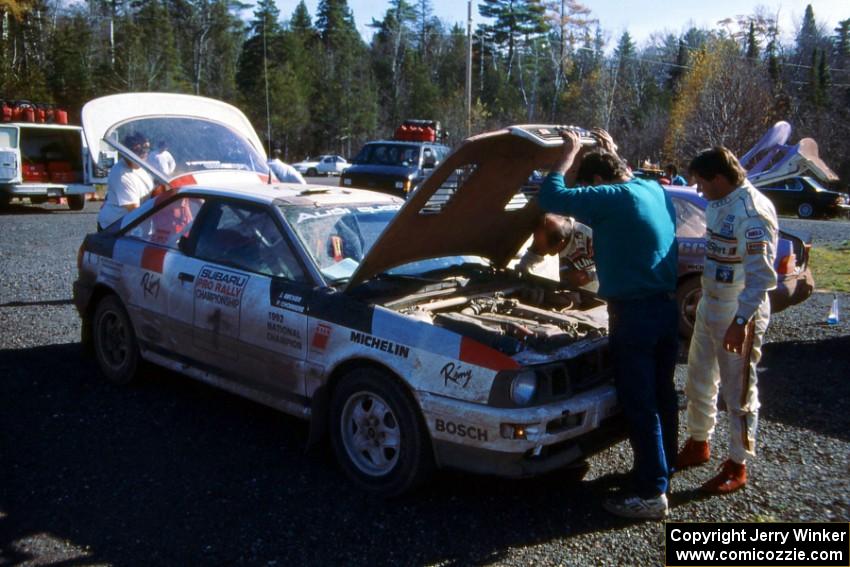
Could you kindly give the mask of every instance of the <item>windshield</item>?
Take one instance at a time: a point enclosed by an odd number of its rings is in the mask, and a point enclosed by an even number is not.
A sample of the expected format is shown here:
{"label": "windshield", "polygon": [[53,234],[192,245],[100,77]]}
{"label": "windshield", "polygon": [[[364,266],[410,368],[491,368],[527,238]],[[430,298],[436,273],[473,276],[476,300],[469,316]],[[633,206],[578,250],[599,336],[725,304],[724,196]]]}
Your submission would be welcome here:
{"label": "windshield", "polygon": [[[314,207],[300,207],[282,206],[281,210],[306,250],[325,277],[332,283],[348,280],[372,246],[400,208],[401,204],[389,203],[366,203],[354,205]],[[470,263],[488,266],[484,259],[476,256],[453,256],[412,262],[392,269],[385,273],[392,275],[413,276]]]}
{"label": "windshield", "polygon": [[213,170],[232,170],[253,171],[264,174],[269,173],[266,162],[247,140],[238,133],[217,122],[196,118],[170,116],[166,117],[147,117],[125,122],[110,129],[104,137],[125,145],[141,159],[165,175],[168,179],[188,173]]}
{"label": "windshield", "polygon": [[419,165],[419,154],[420,146],[384,143],[369,143],[363,147],[351,163],[358,164],[383,165],[406,167],[415,167]]}

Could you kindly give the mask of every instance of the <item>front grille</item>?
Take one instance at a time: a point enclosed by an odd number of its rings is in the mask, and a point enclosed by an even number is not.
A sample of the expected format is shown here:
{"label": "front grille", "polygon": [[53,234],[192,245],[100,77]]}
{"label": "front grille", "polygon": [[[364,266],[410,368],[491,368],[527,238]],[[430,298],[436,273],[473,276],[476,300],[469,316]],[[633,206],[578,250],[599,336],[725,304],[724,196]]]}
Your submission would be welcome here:
{"label": "front grille", "polygon": [[543,365],[535,368],[538,381],[538,393],[535,401],[539,404],[545,404],[567,398],[592,388],[612,378],[612,368],[610,362],[609,347],[605,346],[581,354],[573,358],[555,363]]}

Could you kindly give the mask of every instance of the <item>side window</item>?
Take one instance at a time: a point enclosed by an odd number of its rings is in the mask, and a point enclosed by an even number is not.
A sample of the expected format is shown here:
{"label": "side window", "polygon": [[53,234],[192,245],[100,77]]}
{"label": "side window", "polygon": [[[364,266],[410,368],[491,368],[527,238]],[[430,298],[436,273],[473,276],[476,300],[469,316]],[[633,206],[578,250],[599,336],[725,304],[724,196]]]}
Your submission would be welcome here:
{"label": "side window", "polygon": [[308,279],[288,244],[268,211],[257,207],[226,203],[216,203],[205,218],[196,241],[195,254],[198,258],[269,276],[279,277],[298,282],[304,282]]}
{"label": "side window", "polygon": [[705,221],[705,212],[697,205],[686,200],[674,197],[672,200],[676,213],[677,220],[676,233],[677,237],[686,238],[704,238],[706,228]]}
{"label": "side window", "polygon": [[801,181],[795,178],[796,179],[791,179],[787,181],[787,186],[788,190],[793,191],[802,191],[803,187]]}
{"label": "side window", "polygon": [[184,236],[188,236],[196,216],[204,200],[196,197],[184,197],[175,200],[154,212],[128,231],[127,235],[138,239],[176,249],[180,238]]}

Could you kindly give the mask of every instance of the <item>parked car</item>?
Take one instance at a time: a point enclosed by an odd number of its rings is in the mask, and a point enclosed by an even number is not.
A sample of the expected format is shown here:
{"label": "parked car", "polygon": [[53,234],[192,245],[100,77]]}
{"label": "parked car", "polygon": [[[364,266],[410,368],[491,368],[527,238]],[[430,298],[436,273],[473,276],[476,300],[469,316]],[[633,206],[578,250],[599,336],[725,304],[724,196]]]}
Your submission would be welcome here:
{"label": "parked car", "polygon": [[824,187],[814,178],[806,176],[798,176],[756,187],[771,200],[779,213],[795,214],[800,218],[831,217],[850,214],[850,196]]}
{"label": "parked car", "polygon": [[[671,197],[677,213],[677,237],[679,244],[679,255],[677,295],[679,314],[679,328],[682,335],[688,337],[692,334],[696,316],[696,310],[701,294],[701,275],[703,270],[705,251],[705,209],[708,202],[692,187],[664,186]],[[787,230],[780,230],[776,258],[774,264],[777,274],[777,287],[769,293],[772,313],[777,313],[808,298],[814,290],[814,281],[809,266],[810,237],[796,234]]]}
{"label": "parked car", "polygon": [[400,196],[406,196],[416,188],[446,157],[450,151],[448,147],[438,143],[411,141],[389,141],[367,142],[340,177],[340,186],[377,190]]}
{"label": "parked car", "polygon": [[292,164],[301,174],[309,177],[335,175],[340,175],[350,164],[346,159],[338,155],[321,155],[315,158],[307,158],[300,162]]}
{"label": "parked car", "polygon": [[[163,131],[172,123],[182,133],[208,133],[194,140],[181,136],[175,155],[199,154],[195,170],[164,181],[172,189],[147,202],[101,232],[87,235],[80,249],[73,300],[82,318],[83,343],[91,346],[103,375],[118,384],[132,380],[142,359],[310,421],[310,441],[328,436],[343,470],[360,488],[385,494],[398,494],[421,482],[435,466],[508,476],[525,476],[561,468],[621,439],[620,413],[609,367],[606,305],[590,296],[576,303],[550,287],[539,302],[542,282],[504,268],[531,233],[538,213],[534,207],[510,205],[534,167],[553,158],[553,152],[507,130],[476,137],[447,159],[407,201],[379,193],[334,187],[301,188],[269,182],[263,147],[239,111],[226,105],[183,104],[185,95],[149,93],[120,95],[89,102],[83,115],[88,139],[114,140],[125,129]],[[245,167],[231,167],[223,153],[239,155]],[[219,143],[223,127],[231,138],[225,146]],[[109,116],[110,125],[94,121]]]}

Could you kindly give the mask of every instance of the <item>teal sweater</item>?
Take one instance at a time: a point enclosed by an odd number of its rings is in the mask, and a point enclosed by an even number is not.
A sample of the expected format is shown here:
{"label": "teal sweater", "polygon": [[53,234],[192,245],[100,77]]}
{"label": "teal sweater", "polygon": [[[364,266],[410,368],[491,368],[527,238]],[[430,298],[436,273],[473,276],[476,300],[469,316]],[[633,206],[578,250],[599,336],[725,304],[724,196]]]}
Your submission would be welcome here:
{"label": "teal sweater", "polygon": [[634,299],[660,292],[672,292],[676,290],[678,253],[675,235],[675,209],[669,196],[657,182],[638,179],[616,184],[570,188],[565,187],[563,175],[551,172],[542,185],[539,194],[539,202],[544,211],[571,216],[593,228],[593,246],[599,281],[599,297],[610,300]]}

